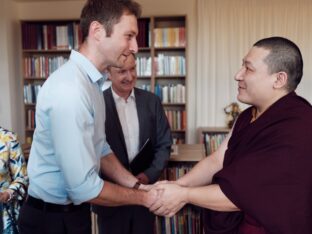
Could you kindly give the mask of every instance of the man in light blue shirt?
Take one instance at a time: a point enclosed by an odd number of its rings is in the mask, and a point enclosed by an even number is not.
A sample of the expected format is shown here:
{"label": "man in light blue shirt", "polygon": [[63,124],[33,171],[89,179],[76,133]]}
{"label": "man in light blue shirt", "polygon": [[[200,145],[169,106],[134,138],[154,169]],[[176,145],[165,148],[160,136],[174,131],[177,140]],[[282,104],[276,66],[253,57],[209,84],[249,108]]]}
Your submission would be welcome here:
{"label": "man in light blue shirt", "polygon": [[[91,233],[91,225],[89,203],[100,205],[113,205],[136,204],[150,207],[157,197],[157,192],[146,192],[142,190],[128,189],[142,187],[134,176],[124,169],[112,151],[106,141],[104,125],[105,121],[105,107],[101,88],[106,76],[104,73],[108,66],[121,67],[129,54],[138,52],[136,37],[138,33],[137,24],[137,19],[140,15],[140,6],[134,1],[98,0],[89,0],[83,8],[81,16],[81,28],[84,41],[78,51],[72,51],[68,62],[61,67],[49,77],[43,86],[39,94],[36,110],[36,128],[28,165],[28,171],[30,180],[29,195],[21,211],[19,222],[19,226],[21,234],[64,233]],[[113,180],[124,187],[119,186],[103,180],[98,176],[99,169]]]}

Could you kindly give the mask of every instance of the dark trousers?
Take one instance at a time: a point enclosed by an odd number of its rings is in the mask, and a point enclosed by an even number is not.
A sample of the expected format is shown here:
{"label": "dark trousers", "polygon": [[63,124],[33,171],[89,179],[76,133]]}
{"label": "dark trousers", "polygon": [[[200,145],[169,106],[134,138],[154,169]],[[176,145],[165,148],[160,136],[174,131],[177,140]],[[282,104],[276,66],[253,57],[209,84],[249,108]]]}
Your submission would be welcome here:
{"label": "dark trousers", "polygon": [[[102,212],[97,213],[97,217],[99,232],[99,234],[153,234],[154,232],[155,215],[150,212],[147,208],[140,206],[121,206],[123,207],[110,208],[104,207]],[[106,214],[105,211],[107,208],[110,210]],[[109,212],[113,210],[111,209],[115,210],[113,212]]]}
{"label": "dark trousers", "polygon": [[89,204],[85,204],[81,205],[79,209],[61,211],[45,209],[41,209],[33,206],[27,203],[27,200],[22,207],[20,211],[18,223],[20,234],[91,234],[91,219],[90,208]]}

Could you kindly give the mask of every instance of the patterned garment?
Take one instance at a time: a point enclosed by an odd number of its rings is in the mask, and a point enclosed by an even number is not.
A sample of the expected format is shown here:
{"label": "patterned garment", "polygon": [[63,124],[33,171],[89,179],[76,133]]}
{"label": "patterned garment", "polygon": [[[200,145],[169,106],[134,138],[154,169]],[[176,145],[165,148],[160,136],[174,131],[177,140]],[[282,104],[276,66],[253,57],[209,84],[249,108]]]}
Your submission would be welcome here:
{"label": "patterned garment", "polygon": [[[28,180],[26,168],[26,163],[22,151],[21,147],[17,139],[17,136],[13,133],[0,127],[0,191],[3,192],[7,189],[10,189],[16,191],[14,194],[15,198],[10,202],[1,204],[0,210],[0,214],[3,231],[2,234],[8,234],[17,233],[13,231],[14,224],[13,220],[17,220],[19,213],[20,206],[20,202],[26,194],[26,188],[28,185]],[[1,232],[1,226],[0,229]]]}

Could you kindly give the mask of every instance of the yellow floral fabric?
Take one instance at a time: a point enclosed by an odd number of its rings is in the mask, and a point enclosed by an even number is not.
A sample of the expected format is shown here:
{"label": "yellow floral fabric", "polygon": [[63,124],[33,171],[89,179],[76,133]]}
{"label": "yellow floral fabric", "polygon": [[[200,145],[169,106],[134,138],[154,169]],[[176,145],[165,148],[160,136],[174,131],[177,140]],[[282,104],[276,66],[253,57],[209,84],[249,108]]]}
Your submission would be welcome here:
{"label": "yellow floral fabric", "polygon": [[4,192],[6,189],[10,189],[14,191],[15,199],[8,203],[3,203],[1,207],[2,225],[2,233],[12,233],[12,225],[16,225],[12,222],[12,217],[17,220],[19,212],[20,204],[17,200],[22,200],[26,193],[26,188],[28,185],[28,181],[25,158],[24,158],[21,147],[17,139],[17,135],[1,127],[0,128],[0,192]]}

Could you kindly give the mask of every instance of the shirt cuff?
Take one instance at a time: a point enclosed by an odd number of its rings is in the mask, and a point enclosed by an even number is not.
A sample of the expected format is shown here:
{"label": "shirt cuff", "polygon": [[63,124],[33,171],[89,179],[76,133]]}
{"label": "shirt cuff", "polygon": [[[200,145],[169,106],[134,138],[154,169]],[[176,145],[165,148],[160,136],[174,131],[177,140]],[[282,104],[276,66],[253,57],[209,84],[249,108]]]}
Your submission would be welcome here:
{"label": "shirt cuff", "polygon": [[106,142],[103,147],[102,154],[101,152],[101,157],[106,156],[111,153],[112,153],[112,151],[109,144]]}

